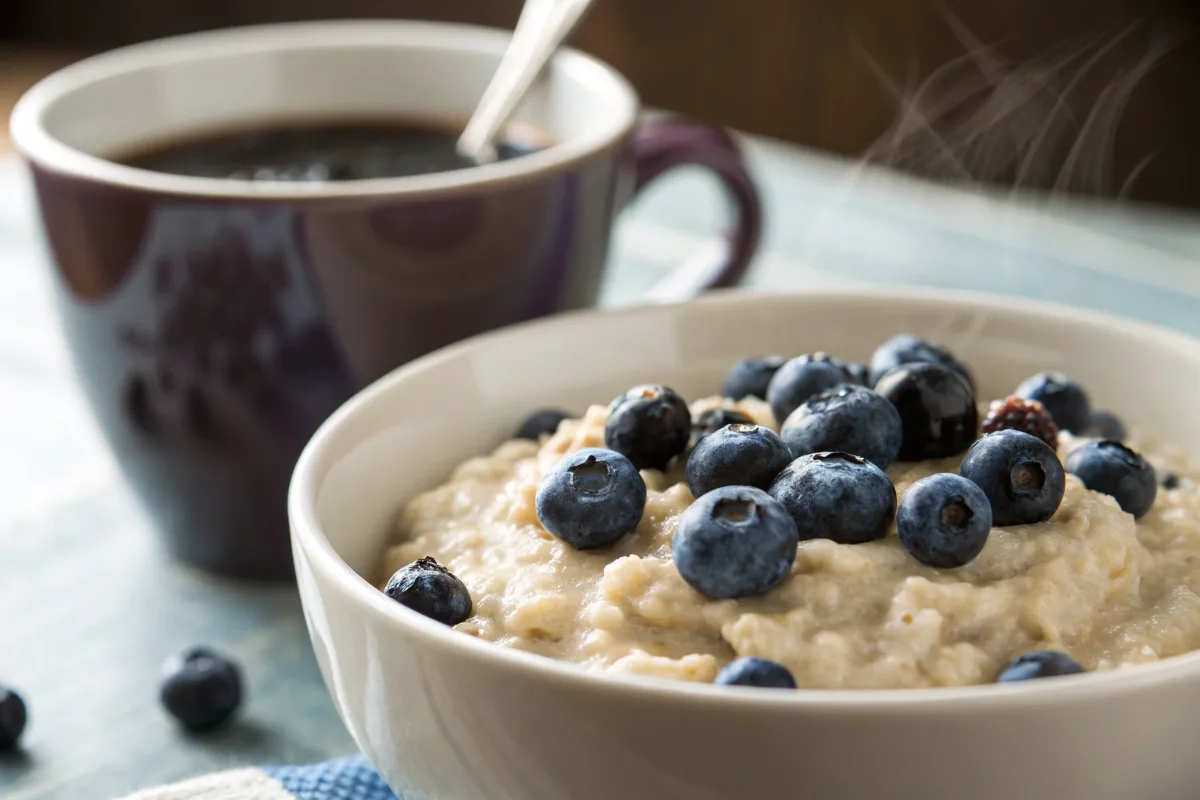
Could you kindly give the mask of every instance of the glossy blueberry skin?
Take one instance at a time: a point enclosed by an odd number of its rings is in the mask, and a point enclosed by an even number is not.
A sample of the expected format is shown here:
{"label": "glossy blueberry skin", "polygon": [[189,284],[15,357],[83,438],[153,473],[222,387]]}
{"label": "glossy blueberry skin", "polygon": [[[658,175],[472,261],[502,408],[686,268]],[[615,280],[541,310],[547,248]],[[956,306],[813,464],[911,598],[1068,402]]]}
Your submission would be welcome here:
{"label": "glossy blueberry skin", "polygon": [[723,384],[722,395],[733,400],[740,400],[749,395],[765,401],[769,382],[786,360],[783,356],[773,355],[772,356],[747,358],[735,364],[728,374]]}
{"label": "glossy blueberry skin", "polygon": [[824,538],[843,544],[859,544],[885,537],[896,512],[897,502],[895,489],[887,474],[870,462],[858,456],[839,452],[826,452],[802,456],[791,463],[776,479],[768,493],[784,506],[795,522],[800,540]]}
{"label": "glossy blueberry skin", "polygon": [[659,385],[644,385],[631,389],[613,401],[605,428],[605,446],[629,459],[638,470],[647,469],[665,470],[670,460],[686,451],[691,431],[691,415],[687,403],[670,388]]}
{"label": "glossy blueberry skin", "polygon": [[977,485],[988,498],[992,513],[992,524],[996,526],[1030,524],[1047,520],[1055,513],[1062,501],[1065,489],[1065,470],[1055,451],[1039,438],[1017,430],[1007,429],[985,435],[970,447],[960,467],[960,474]]}
{"label": "glossy blueberry skin", "polygon": [[584,448],[563,458],[543,479],[535,498],[536,512],[545,529],[575,549],[584,550],[608,546],[635,529],[640,522],[647,498],[646,486],[640,474],[629,459],[614,451],[598,448]]}
{"label": "glossy blueberry skin", "polygon": [[1119,442],[1107,440],[1086,443],[1070,453],[1065,460],[1066,471],[1078,477],[1089,490],[1112,496],[1123,510],[1137,518],[1144,516],[1154,504],[1158,487],[1158,481],[1153,467],[1139,454]]}
{"label": "glossy blueberry skin", "polygon": [[746,686],[764,688],[796,689],[795,679],[788,669],[775,661],[754,657],[746,657],[734,660],[719,672],[714,682],[719,685]]}
{"label": "glossy blueberry skin", "polygon": [[16,747],[26,727],[28,718],[27,708],[21,696],[13,690],[0,685],[0,751],[10,750]]}
{"label": "glossy blueberry skin", "polygon": [[814,396],[794,411],[783,424],[780,435],[795,457],[818,452],[840,451],[856,454],[885,470],[900,452],[903,434],[900,414],[891,402],[869,389],[856,385],[844,384],[834,389]]}
{"label": "glossy blueberry skin", "polygon": [[1015,391],[1016,396],[1041,402],[1060,429],[1076,434],[1082,434],[1087,428],[1091,420],[1091,407],[1088,395],[1081,385],[1062,373],[1056,372],[1043,372],[1030,377],[1020,384]]}
{"label": "glossy blueberry skin", "polygon": [[1058,651],[1034,651],[1018,656],[1003,667],[996,678],[996,683],[1008,683],[1040,678],[1079,674],[1086,672],[1082,665],[1066,654]]}
{"label": "glossy blueberry skin", "polygon": [[886,373],[895,368],[906,364],[921,363],[934,363],[949,367],[961,375],[974,392],[974,379],[969,369],[944,347],[909,334],[898,334],[880,345],[873,354],[870,364],[870,385],[875,385]]}
{"label": "glossy blueberry skin", "polygon": [[770,381],[767,392],[767,400],[777,421],[781,423],[797,408],[812,397],[848,382],[848,375],[844,367],[825,354],[819,353],[792,359],[784,364]]}
{"label": "glossy blueberry skin", "polygon": [[164,666],[163,680],[160,689],[160,700],[165,709],[188,731],[198,733],[216,729],[231,719],[241,704],[243,693],[240,669],[233,661],[207,648],[196,647],[168,660]]}
{"label": "glossy blueberry skin", "polygon": [[1093,410],[1091,414],[1089,423],[1084,435],[1091,437],[1125,442],[1127,436],[1127,429],[1123,421],[1112,412],[1105,410]]}
{"label": "glossy blueberry skin", "polygon": [[473,607],[472,599],[467,588],[460,579],[432,558],[424,557],[398,570],[389,580],[383,592],[393,600],[425,616],[449,626],[457,625],[470,617]]}
{"label": "glossy blueberry skin", "polygon": [[969,384],[959,373],[941,364],[931,363],[910,363],[891,370],[876,384],[875,391],[894,405],[901,418],[902,440],[897,459],[906,462],[948,457],[963,452],[975,441],[979,425],[978,411],[974,394]]}
{"label": "glossy blueberry skin", "polygon": [[897,516],[897,529],[901,543],[912,556],[925,565],[940,569],[954,569],[968,564],[981,552],[987,541],[992,522],[992,514],[987,498],[979,487],[962,476],[948,473],[938,473],[915,482],[900,500]]}
{"label": "glossy blueberry skin", "polygon": [[682,578],[697,591],[711,599],[739,598],[765,594],[787,577],[795,558],[799,542],[795,522],[781,505],[762,490],[744,486],[730,486],[717,489],[700,497],[680,517],[673,537],[672,550],[675,565]]}
{"label": "glossy blueberry skin", "polygon": [[534,412],[525,418],[515,434],[515,438],[538,442],[543,435],[551,436],[556,432],[559,425],[562,421],[570,417],[568,413],[555,409],[543,409]]}
{"label": "glossy blueberry skin", "polygon": [[689,447],[693,448],[707,436],[728,425],[737,424],[744,424],[751,425],[756,424],[752,418],[739,411],[722,408],[714,408],[701,413],[693,422]]}
{"label": "glossy blueberry skin", "polygon": [[792,460],[791,452],[779,436],[769,429],[753,424],[734,424],[725,427],[705,437],[690,454],[685,467],[686,481],[695,498],[721,487],[741,485],[767,489],[779,474]]}

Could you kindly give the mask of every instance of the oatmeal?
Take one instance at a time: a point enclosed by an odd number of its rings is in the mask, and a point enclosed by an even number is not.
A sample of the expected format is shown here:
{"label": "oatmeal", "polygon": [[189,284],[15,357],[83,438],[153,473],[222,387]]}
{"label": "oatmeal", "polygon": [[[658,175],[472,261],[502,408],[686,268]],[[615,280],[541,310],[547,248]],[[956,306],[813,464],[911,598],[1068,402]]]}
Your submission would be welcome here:
{"label": "oatmeal", "polygon": [[[1174,476],[1139,520],[1108,495],[1087,489],[1078,477],[1067,473],[1058,506],[1047,521],[992,527],[980,552],[957,570],[925,566],[902,545],[893,520],[882,538],[847,545],[820,537],[800,541],[785,578],[761,595],[713,599],[685,582],[671,556],[678,520],[694,501],[679,458],[665,471],[642,469],[647,494],[637,528],[608,546],[579,550],[549,532],[539,519],[536,498],[544,477],[568,454],[605,446],[609,408],[594,405],[579,419],[566,419],[540,443],[517,439],[461,465],[444,484],[409,501],[400,518],[397,542],[385,555],[385,574],[430,556],[465,583],[474,604],[473,613],[455,629],[496,644],[580,664],[588,669],[710,683],[733,660],[755,656],[785,666],[800,687],[868,689],[964,685],[992,682],[1007,662],[1030,651],[1063,651],[1089,670],[1117,669],[1200,649],[1200,498],[1183,455],[1157,446],[1141,450],[1160,474]],[[963,454],[886,466],[903,510],[905,493],[920,478],[959,471]],[[714,397],[690,404],[693,419],[717,408],[736,412],[771,431],[780,429],[768,402],[749,396],[739,401]],[[1055,439],[1061,459],[1093,440],[1063,431]]]}

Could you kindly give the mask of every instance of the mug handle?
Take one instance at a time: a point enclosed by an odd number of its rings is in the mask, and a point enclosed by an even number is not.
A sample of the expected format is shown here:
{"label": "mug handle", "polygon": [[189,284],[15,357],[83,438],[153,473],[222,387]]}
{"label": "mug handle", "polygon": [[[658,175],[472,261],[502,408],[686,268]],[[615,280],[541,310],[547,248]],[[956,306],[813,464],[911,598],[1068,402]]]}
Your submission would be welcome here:
{"label": "mug handle", "polygon": [[710,289],[733,286],[742,278],[757,250],[761,239],[763,220],[761,196],[749,172],[740,149],[731,135],[724,129],[670,116],[643,123],[634,132],[629,146],[636,177],[630,201],[653,181],[673,169],[682,166],[701,166],[713,173],[732,202],[735,218],[733,228],[712,244],[704,247],[652,287],[642,299],[654,302],[665,302],[690,298]]}

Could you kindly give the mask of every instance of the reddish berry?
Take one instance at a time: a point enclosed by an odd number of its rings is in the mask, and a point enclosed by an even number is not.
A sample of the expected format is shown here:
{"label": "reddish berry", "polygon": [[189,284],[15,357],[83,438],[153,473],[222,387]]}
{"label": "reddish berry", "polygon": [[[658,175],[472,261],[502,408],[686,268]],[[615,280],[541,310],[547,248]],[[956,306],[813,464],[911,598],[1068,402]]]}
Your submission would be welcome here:
{"label": "reddish berry", "polygon": [[1021,431],[1037,437],[1056,450],[1058,439],[1058,428],[1043,404],[1036,400],[1030,400],[1010,395],[1007,399],[992,401],[982,425],[982,430],[985,434],[1010,429]]}

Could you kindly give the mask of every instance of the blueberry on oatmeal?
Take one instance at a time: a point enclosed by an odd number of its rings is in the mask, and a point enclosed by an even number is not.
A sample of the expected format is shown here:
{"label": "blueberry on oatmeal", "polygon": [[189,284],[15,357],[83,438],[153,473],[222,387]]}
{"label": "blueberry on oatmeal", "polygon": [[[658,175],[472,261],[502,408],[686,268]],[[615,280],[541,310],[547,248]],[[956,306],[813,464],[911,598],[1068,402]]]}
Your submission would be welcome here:
{"label": "blueberry on oatmeal", "polygon": [[28,718],[27,707],[22,697],[14,690],[0,684],[0,752],[15,748],[25,730]]}
{"label": "blueberry on oatmeal", "polygon": [[870,363],[870,384],[875,386],[887,372],[903,365],[917,363],[935,363],[951,368],[962,376],[974,392],[974,379],[969,369],[944,347],[909,334],[898,334],[885,342],[875,350]]}
{"label": "blueberry on oatmeal", "polygon": [[783,356],[773,355],[772,356],[747,358],[735,364],[726,377],[722,391],[722,396],[735,400],[740,400],[746,397],[753,397],[763,400],[767,398],[767,387],[773,376],[786,361]]}
{"label": "blueberry on oatmeal", "polygon": [[1109,495],[1116,500],[1121,509],[1137,518],[1144,516],[1153,505],[1157,494],[1158,480],[1153,468],[1140,454],[1117,441],[1100,440],[1086,443],[1070,453],[1065,462],[1066,471],[1078,477],[1089,490]]}
{"label": "blueberry on oatmeal", "polygon": [[1160,483],[1163,488],[1169,490],[1173,490],[1179,488],[1181,485],[1181,479],[1176,473],[1168,472],[1163,475]]}
{"label": "blueberry on oatmeal", "polygon": [[206,732],[217,728],[229,721],[242,702],[243,689],[240,669],[232,660],[208,648],[196,647],[168,660],[164,666],[164,675],[160,690],[160,700],[165,709],[189,732]]}
{"label": "blueberry on oatmeal", "polygon": [[743,486],[730,486],[717,489],[704,495],[691,504],[678,519],[672,542],[672,553],[678,574],[694,589],[710,599],[740,598],[765,594],[779,584],[789,573],[797,552],[798,536],[795,523],[784,507],[760,489]]}
{"label": "blueberry on oatmeal", "polygon": [[544,409],[533,412],[525,418],[515,434],[515,438],[537,442],[544,436],[551,436],[555,434],[560,423],[571,416],[567,413],[556,409]]}
{"label": "blueberry on oatmeal", "polygon": [[470,617],[473,604],[469,591],[460,579],[431,557],[423,557],[395,572],[385,586],[384,593],[393,600],[425,616],[449,626],[457,625]]}
{"label": "blueberry on oatmeal", "polygon": [[1128,435],[1124,422],[1112,412],[1105,410],[1095,410],[1091,414],[1087,428],[1084,432],[1085,436],[1124,442]]}
{"label": "blueberry on oatmeal", "polygon": [[635,529],[640,521],[646,504],[647,490],[641,475],[630,460],[615,451],[598,448],[586,448],[567,455],[543,478],[535,496],[536,514],[546,530],[575,549],[584,550],[608,546]]}
{"label": "blueberry on oatmeal", "polygon": [[901,419],[902,441],[897,459],[901,461],[916,461],[948,457],[965,451],[975,439],[978,427],[978,412],[974,394],[969,384],[957,371],[938,363],[910,363],[891,370],[876,384],[875,391],[894,405]]}
{"label": "blueberry on oatmeal", "polygon": [[765,490],[792,459],[791,453],[785,443],[772,430],[753,424],[734,423],[711,434],[700,441],[687,460],[685,470],[687,484],[695,498],[724,486],[753,486]]}
{"label": "blueberry on oatmeal", "polygon": [[901,544],[916,559],[925,565],[940,569],[951,569],[964,566],[976,558],[986,544],[992,526],[992,515],[988,499],[980,488],[962,476],[946,473],[938,473],[919,480],[912,485],[901,499],[897,514],[897,528]]}
{"label": "blueberry on oatmeal", "polygon": [[1091,419],[1091,408],[1088,394],[1081,385],[1061,372],[1043,372],[1030,377],[1020,384],[1015,391],[1016,395],[1026,399],[1039,401],[1046,409],[1060,430],[1065,430],[1074,434],[1082,434],[1087,428]]}
{"label": "blueberry on oatmeal", "polygon": [[789,670],[777,662],[762,658],[752,657],[745,657],[734,660],[719,672],[714,682],[719,685],[746,686],[765,688],[796,689],[795,679]]}
{"label": "blueberry on oatmeal", "polygon": [[647,469],[665,470],[670,460],[686,451],[691,431],[691,414],[686,401],[670,388],[659,385],[642,385],[629,390],[613,401],[605,428],[605,447],[624,455],[638,470]]}
{"label": "blueberry on oatmeal", "polygon": [[805,355],[792,359],[779,368],[769,384],[766,398],[778,423],[782,423],[797,408],[813,396],[849,382],[849,377],[845,369],[827,354],[818,353],[810,355]]}
{"label": "blueberry on oatmeal", "polygon": [[1083,666],[1070,656],[1058,651],[1043,650],[1026,653],[1015,658],[1003,667],[996,678],[996,683],[1008,683],[1040,678],[1078,674],[1086,672]]}
{"label": "blueberry on oatmeal", "polygon": [[857,544],[884,538],[896,513],[896,493],[892,482],[884,472],[872,463],[858,456],[840,452],[824,452],[802,456],[797,459],[781,473],[770,488],[769,494],[783,505],[795,522],[800,540],[823,538],[842,544]]}
{"label": "blueberry on oatmeal", "polygon": [[1041,439],[1021,431],[1009,429],[985,435],[970,447],[960,467],[960,474],[978,486],[988,498],[992,513],[992,524],[998,526],[1030,524],[1047,520],[1057,511],[1065,493],[1065,471],[1055,451]]}
{"label": "blueberry on oatmeal", "polygon": [[997,400],[992,402],[981,426],[984,434],[992,433],[1003,430],[1017,430],[1038,437],[1054,450],[1058,447],[1058,428],[1049,413],[1040,402],[1012,395],[1002,400]]}
{"label": "blueberry on oatmeal", "polygon": [[869,368],[864,364],[857,362],[849,362],[836,358],[830,358],[833,362],[844,370],[847,376],[848,382],[856,385],[867,386],[870,384],[869,377]]}
{"label": "blueberry on oatmeal", "polygon": [[690,443],[692,449],[707,436],[728,425],[737,424],[752,425],[756,422],[749,416],[740,411],[718,407],[702,412],[693,422]]}
{"label": "blueberry on oatmeal", "polygon": [[849,452],[869,460],[881,469],[886,469],[899,453],[902,442],[901,416],[893,404],[873,391],[862,386],[845,384],[812,397],[793,412],[783,424],[780,435],[795,457],[812,453],[834,451]]}

